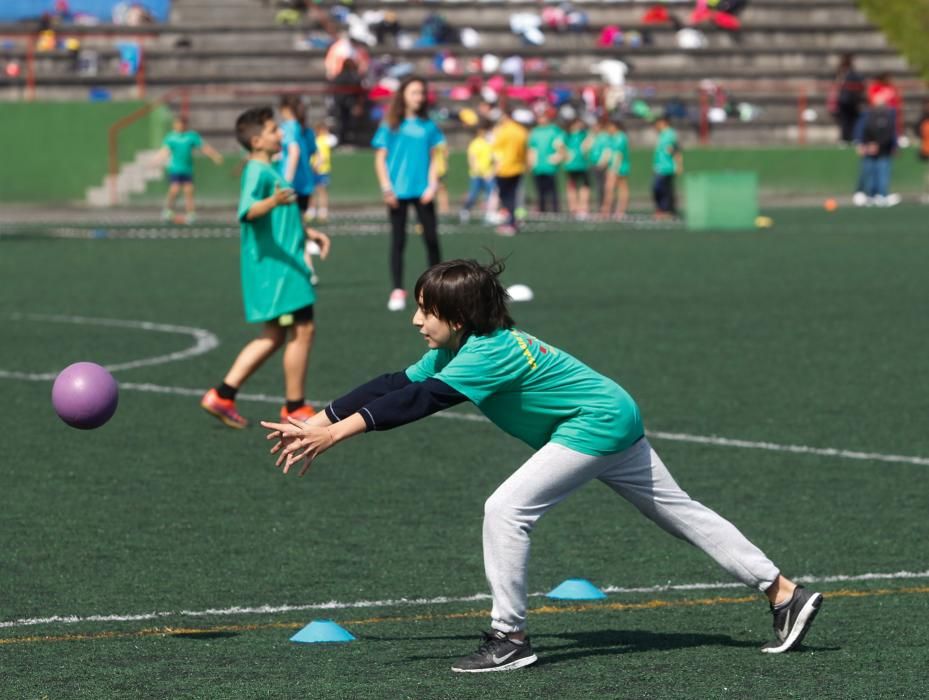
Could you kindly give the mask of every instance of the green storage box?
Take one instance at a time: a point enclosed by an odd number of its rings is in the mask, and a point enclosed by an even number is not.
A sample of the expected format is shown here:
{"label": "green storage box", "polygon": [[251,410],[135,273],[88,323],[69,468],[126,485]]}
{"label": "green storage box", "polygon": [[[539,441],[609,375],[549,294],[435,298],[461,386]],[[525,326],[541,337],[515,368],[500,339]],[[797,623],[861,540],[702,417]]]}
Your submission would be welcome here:
{"label": "green storage box", "polygon": [[707,171],[701,172],[685,173],[684,179],[685,201],[685,221],[688,229],[695,230],[718,229],[753,229],[758,212],[758,180],[757,173],[752,171]]}

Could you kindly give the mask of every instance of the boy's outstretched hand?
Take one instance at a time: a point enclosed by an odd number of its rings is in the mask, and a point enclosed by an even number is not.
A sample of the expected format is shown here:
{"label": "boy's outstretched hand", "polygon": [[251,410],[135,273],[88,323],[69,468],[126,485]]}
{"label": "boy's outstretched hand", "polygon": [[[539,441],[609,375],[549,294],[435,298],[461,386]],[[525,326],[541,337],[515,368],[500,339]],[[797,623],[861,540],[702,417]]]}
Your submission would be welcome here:
{"label": "boy's outstretched hand", "polygon": [[314,459],[334,444],[333,438],[327,427],[311,425],[293,418],[289,418],[287,423],[278,423],[267,421],[261,421],[261,425],[270,431],[265,439],[277,441],[270,451],[271,455],[278,454],[276,466],[281,467],[284,474],[288,473],[291,467],[302,460],[304,463],[298,475],[302,477],[308,471]]}
{"label": "boy's outstretched hand", "polygon": [[319,255],[321,260],[326,260],[330,250],[331,244],[330,238],[325,234],[319,231],[309,227],[306,227],[306,235],[309,241],[315,242],[319,249]]}

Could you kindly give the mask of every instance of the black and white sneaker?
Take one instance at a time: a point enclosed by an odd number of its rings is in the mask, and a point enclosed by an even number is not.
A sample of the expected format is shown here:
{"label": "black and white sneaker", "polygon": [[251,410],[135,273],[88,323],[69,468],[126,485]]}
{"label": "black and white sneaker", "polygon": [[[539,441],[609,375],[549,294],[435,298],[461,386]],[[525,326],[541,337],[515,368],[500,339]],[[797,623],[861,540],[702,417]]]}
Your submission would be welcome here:
{"label": "black and white sneaker", "polygon": [[522,641],[510,640],[504,632],[495,630],[490,633],[483,633],[483,639],[476,652],[460,659],[451,666],[453,672],[474,673],[513,670],[527,666],[537,661],[537,657],[532,651],[530,642],[528,637]]}
{"label": "black and white sneaker", "polygon": [[777,607],[771,605],[771,611],[774,617],[773,626],[776,639],[763,647],[762,651],[766,653],[781,653],[791,650],[800,644],[818,612],[823,600],[822,594],[809,591],[801,586],[797,586],[791,598],[788,602]]}

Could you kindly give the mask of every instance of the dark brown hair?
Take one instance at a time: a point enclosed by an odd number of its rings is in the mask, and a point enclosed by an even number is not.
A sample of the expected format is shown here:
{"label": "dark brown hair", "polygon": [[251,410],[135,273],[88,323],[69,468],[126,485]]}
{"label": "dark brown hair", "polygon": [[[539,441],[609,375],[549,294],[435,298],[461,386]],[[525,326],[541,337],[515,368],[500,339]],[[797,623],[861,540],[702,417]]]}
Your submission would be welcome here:
{"label": "dark brown hair", "polygon": [[426,80],[417,76],[409,76],[401,82],[388,107],[387,112],[386,120],[388,127],[392,130],[396,130],[405,119],[406,111],[404,97],[405,90],[411,84],[415,82],[421,83],[425,94],[423,102],[416,114],[416,116],[424,119],[428,117],[428,86]]}
{"label": "dark brown hair", "polygon": [[305,128],[306,110],[303,100],[298,95],[292,94],[286,94],[281,96],[280,103],[280,107],[288,109],[293,115],[295,120],[299,123],[302,128]]}
{"label": "dark brown hair", "polygon": [[437,264],[426,270],[417,281],[415,288],[415,298],[420,301],[422,310],[439,318],[448,323],[460,324],[466,333],[485,335],[499,329],[512,328],[515,323],[508,310],[509,295],[498,278],[504,269],[504,262],[494,259],[489,265],[484,265],[475,260],[458,259]]}
{"label": "dark brown hair", "polygon": [[274,118],[274,114],[271,106],[263,106],[249,109],[243,113],[237,118],[235,126],[235,134],[238,141],[247,151],[252,152],[252,139],[260,135],[264,129],[266,122]]}

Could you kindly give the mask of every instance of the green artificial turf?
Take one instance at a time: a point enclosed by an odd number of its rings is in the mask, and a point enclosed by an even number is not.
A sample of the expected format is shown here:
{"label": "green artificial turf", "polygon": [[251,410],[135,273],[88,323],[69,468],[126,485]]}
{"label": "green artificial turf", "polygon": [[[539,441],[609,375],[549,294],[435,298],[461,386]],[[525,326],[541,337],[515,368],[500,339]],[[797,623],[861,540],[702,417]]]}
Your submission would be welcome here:
{"label": "green artificial turf", "polygon": [[[485,422],[434,417],[399,430],[360,437],[322,456],[304,480],[275,473],[260,430],[226,430],[197,407],[197,392],[219,381],[238,350],[256,331],[241,320],[236,238],[58,240],[39,236],[0,238],[0,382],[5,430],[0,478],[0,623],[34,617],[172,613],[152,619],[0,625],[1,697],[380,698],[749,698],[919,697],[923,693],[929,577],[819,581],[827,601],[802,651],[772,658],[757,651],[772,633],[765,600],[742,587],[612,593],[605,602],[574,606],[531,598],[530,625],[540,664],[521,672],[460,677],[447,670],[452,660],[473,649],[487,620],[488,601],[411,604],[397,599],[461,598],[486,592],[480,546],[483,501],[531,452]],[[521,326],[615,378],[638,399],[649,430],[927,458],[927,296],[925,207],[890,210],[782,210],[770,230],[724,233],[609,225],[546,227],[503,240],[472,226],[442,238],[444,256],[509,255],[505,282],[530,284],[536,300],[512,308]],[[928,570],[926,464],[731,447],[655,437],[653,443],[685,490],[735,523],[790,575],[844,576]],[[699,552],[669,537],[599,484],[590,484],[545,516],[534,533],[529,590],[543,593],[571,576],[626,588],[727,581],[726,576]],[[318,333],[308,383],[308,398],[323,401],[378,373],[403,368],[424,351],[407,314],[388,314],[387,236],[336,235],[331,259],[319,265]],[[21,313],[145,321],[207,329],[221,341],[217,349],[190,359],[116,372],[123,386],[117,416],[97,432],[75,431],[53,416],[49,382],[13,378],[9,372],[51,373],[74,361],[122,362],[180,351],[193,343],[186,335],[40,320]],[[333,618],[359,637],[348,645],[295,645],[287,637],[314,618]],[[320,604],[330,601],[388,601],[366,607],[232,614],[181,614],[242,606]],[[279,360],[274,359],[242,391],[273,396],[282,394]],[[240,410],[251,419],[277,415],[274,399],[240,401]],[[421,242],[412,236],[407,253],[409,285],[424,263]]]}

